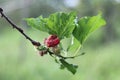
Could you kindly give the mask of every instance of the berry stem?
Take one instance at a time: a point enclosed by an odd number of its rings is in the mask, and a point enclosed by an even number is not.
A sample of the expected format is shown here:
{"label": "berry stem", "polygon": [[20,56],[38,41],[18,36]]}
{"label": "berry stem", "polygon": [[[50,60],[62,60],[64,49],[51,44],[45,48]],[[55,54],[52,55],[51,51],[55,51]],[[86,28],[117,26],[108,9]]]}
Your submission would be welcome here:
{"label": "berry stem", "polygon": [[34,46],[40,46],[41,45],[40,42],[37,42],[32,39],[24,33],[25,32],[14,23],[3,13],[3,9],[1,7],[0,10],[1,17],[5,18],[6,21],[10,24],[11,24],[11,26],[21,33],[24,37],[30,41]]}

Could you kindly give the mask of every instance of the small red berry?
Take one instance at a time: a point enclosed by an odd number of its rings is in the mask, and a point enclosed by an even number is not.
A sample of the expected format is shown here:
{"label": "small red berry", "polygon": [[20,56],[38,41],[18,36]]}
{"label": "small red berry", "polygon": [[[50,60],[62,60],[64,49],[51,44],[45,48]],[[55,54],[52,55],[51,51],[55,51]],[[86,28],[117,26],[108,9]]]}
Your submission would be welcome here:
{"label": "small red berry", "polygon": [[55,35],[50,35],[49,37],[44,40],[44,44],[48,47],[53,47],[57,46],[60,42],[60,39]]}

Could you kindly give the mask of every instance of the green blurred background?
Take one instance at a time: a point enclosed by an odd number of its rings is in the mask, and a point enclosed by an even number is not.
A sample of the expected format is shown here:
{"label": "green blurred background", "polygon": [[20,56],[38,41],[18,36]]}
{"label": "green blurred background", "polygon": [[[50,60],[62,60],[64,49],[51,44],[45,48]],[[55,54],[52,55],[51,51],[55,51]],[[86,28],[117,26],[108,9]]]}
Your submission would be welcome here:
{"label": "green blurred background", "polygon": [[37,16],[42,15],[45,17],[52,13],[61,11],[64,12],[76,11],[77,12],[79,17],[86,16],[91,16],[95,15],[101,11],[103,12],[103,16],[107,22],[106,26],[105,26],[94,32],[90,35],[88,39],[84,44],[84,46],[81,52],[86,52],[86,54],[73,60],[69,60],[69,62],[74,63],[79,65],[78,72],[74,75],[73,75],[69,72],[66,70],[61,70],[59,69],[59,65],[54,62],[54,59],[47,55],[43,57],[39,56],[30,42],[23,37],[20,33],[10,27],[10,25],[2,18],[0,18],[0,80],[120,80],[120,50],[119,52],[120,46],[120,15],[120,0],[0,0],[0,5],[4,10],[5,14],[11,19],[18,25],[22,27],[29,36],[38,41],[43,42],[44,38],[48,36],[48,34],[39,31],[35,29],[33,29],[27,26],[25,21],[22,19],[29,17],[39,17]]}

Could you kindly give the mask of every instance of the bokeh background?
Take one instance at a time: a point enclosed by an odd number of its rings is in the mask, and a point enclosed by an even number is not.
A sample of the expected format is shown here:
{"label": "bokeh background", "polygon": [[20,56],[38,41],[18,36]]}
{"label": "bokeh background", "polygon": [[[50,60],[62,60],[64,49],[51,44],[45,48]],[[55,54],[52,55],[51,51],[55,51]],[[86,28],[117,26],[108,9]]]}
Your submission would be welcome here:
{"label": "bokeh background", "polygon": [[2,18],[0,18],[0,80],[120,80],[120,50],[120,17],[120,0],[0,0],[0,5],[4,10],[5,14],[11,19],[18,25],[25,30],[26,34],[27,34],[34,39],[38,41],[43,42],[44,38],[48,36],[48,34],[39,31],[35,29],[33,29],[26,25],[24,18],[33,17],[38,17],[39,15],[43,15],[44,17],[48,17],[50,13],[59,12],[66,12],[75,11],[77,12],[79,17],[86,16],[92,16],[98,14],[100,10],[103,14],[103,16],[107,22],[106,26],[105,26],[94,32],[90,35],[88,39],[84,44],[84,46],[81,52],[86,52],[86,54],[85,55],[69,61],[69,62],[74,63],[79,65],[78,72],[74,75],[73,75],[69,72],[66,70],[61,70],[59,69],[59,65],[54,62],[54,59],[47,55],[43,57],[39,56],[34,49],[34,48],[31,43],[27,40],[18,32],[10,27],[10,25]]}

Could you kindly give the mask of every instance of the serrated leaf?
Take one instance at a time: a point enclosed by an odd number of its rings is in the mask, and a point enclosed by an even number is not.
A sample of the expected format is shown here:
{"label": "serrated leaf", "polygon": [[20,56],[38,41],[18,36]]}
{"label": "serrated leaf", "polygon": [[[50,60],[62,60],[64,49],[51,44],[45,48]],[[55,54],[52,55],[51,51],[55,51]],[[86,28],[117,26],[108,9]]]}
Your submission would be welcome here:
{"label": "serrated leaf", "polygon": [[77,65],[70,64],[63,59],[60,59],[60,63],[61,62],[63,66],[61,67],[65,66],[64,67],[68,69],[66,70],[68,70],[73,74],[75,74],[78,67]]}
{"label": "serrated leaf", "polygon": [[97,29],[102,26],[106,24],[105,20],[103,19],[102,18],[101,14],[96,15],[98,16],[88,17],[84,17],[79,19],[78,24],[74,30],[73,33],[74,37],[79,41],[80,41],[81,44],[85,41],[89,34]]}
{"label": "serrated leaf", "polygon": [[47,33],[51,34],[55,34],[56,35],[61,39],[63,39],[65,37],[69,37],[72,33],[75,27],[75,25],[76,13],[74,12],[72,12],[68,14],[66,13],[56,13],[52,14],[47,18],[42,18],[42,16],[41,16],[37,18],[30,18],[26,19],[27,22],[29,26],[33,27],[41,31],[47,32]]}
{"label": "serrated leaf", "polygon": [[39,18],[28,18],[24,20],[26,20],[28,25],[41,31],[48,32],[49,32],[49,27],[45,27],[47,26],[46,23],[45,18],[44,20],[42,16],[37,17]]}

